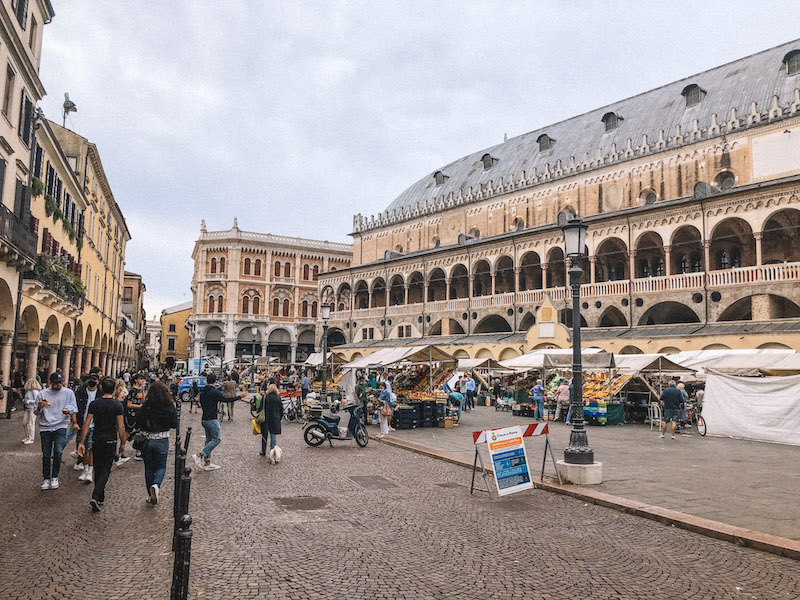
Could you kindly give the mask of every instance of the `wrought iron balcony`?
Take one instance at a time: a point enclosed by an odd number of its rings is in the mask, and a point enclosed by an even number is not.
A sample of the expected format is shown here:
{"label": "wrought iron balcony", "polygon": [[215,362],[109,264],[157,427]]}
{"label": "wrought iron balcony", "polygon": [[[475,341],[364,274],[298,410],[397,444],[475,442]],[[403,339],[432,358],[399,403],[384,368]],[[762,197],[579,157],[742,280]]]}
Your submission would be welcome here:
{"label": "wrought iron balcony", "polygon": [[71,283],[53,275],[47,275],[31,270],[23,274],[23,291],[43,303],[56,309],[61,310],[70,316],[76,316],[82,313],[84,305],[84,297]]}
{"label": "wrought iron balcony", "polygon": [[22,220],[4,205],[0,203],[0,259],[18,267],[30,267],[36,257],[37,249],[37,236],[31,229],[30,225]]}

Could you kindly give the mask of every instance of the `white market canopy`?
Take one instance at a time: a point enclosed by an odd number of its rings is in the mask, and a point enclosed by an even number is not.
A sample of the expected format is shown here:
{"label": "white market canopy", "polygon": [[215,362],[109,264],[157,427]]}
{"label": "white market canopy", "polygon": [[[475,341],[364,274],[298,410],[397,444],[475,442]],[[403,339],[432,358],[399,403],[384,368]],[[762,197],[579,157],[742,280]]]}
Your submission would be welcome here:
{"label": "white market canopy", "polygon": [[800,356],[793,350],[771,349],[748,349],[740,350],[721,349],[715,350],[686,351],[668,355],[673,362],[696,371],[703,377],[709,372],[713,372],[744,376],[759,376],[762,372],[785,371],[800,371]]}
{"label": "white market canopy", "polygon": [[468,371],[479,368],[496,370],[503,369],[503,366],[492,358],[482,358],[468,359],[460,358],[458,360],[457,369],[460,371]]}
{"label": "white market canopy", "polygon": [[[539,369],[572,369],[573,349],[540,349],[499,363],[504,367],[516,371],[525,371]],[[584,370],[613,368],[615,364],[613,354],[600,349],[592,348],[581,350],[582,366]]]}
{"label": "white market canopy", "polygon": [[622,374],[638,376],[642,373],[654,373],[658,372],[666,374],[693,372],[693,369],[677,364],[662,354],[625,354],[615,356],[615,362],[617,370]]}
{"label": "white market canopy", "polygon": [[[322,362],[322,352],[315,352],[310,354],[303,364],[304,366],[315,367],[321,366]],[[329,364],[331,360],[338,365],[344,362],[343,356],[338,353],[328,352],[326,357]]]}
{"label": "white market canopy", "polygon": [[359,368],[382,367],[393,365],[403,362],[412,363],[447,362],[456,362],[453,357],[436,346],[432,345],[422,346],[407,346],[384,348],[346,364],[343,368]]}

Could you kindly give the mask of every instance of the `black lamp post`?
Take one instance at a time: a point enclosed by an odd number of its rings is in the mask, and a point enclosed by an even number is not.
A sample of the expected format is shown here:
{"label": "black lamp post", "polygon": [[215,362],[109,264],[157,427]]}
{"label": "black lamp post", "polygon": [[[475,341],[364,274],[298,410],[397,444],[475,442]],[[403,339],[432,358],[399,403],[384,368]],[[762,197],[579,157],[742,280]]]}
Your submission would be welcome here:
{"label": "black lamp post", "polygon": [[594,463],[594,456],[592,448],[588,444],[588,438],[584,426],[584,407],[582,395],[582,362],[580,328],[581,320],[580,288],[583,271],[579,265],[579,259],[584,256],[586,233],[587,227],[579,217],[573,217],[562,227],[565,243],[565,256],[569,258],[571,262],[569,274],[573,305],[572,311],[573,347],[572,414],[573,429],[570,433],[570,441],[569,446],[564,452],[565,463],[586,465]]}
{"label": "black lamp post", "polygon": [[321,317],[323,321],[322,352],[322,371],[321,394],[323,403],[327,403],[327,350],[328,320],[330,316],[331,306],[329,302],[323,302],[321,306]]}
{"label": "black lamp post", "polygon": [[256,324],[251,325],[252,343],[252,358],[251,383],[251,387],[255,387],[256,356],[255,353],[256,340],[256,336],[258,333],[258,328]]}

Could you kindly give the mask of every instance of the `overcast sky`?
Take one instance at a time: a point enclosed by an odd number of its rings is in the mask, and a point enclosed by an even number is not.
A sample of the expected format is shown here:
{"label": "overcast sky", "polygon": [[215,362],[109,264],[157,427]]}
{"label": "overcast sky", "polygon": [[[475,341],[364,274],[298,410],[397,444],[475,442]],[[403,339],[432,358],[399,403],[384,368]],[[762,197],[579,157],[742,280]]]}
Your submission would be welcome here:
{"label": "overcast sky", "polygon": [[142,274],[147,287],[145,305],[150,319],[166,307],[190,300],[191,252],[203,217],[210,230],[230,228],[235,215],[244,230],[348,242],[354,213],[369,215],[384,210],[406,187],[450,161],[512,137],[798,37],[795,2],[535,2],[282,2],[189,0],[151,1],[54,1],[56,18],[45,27],[41,76],[48,93],[42,104],[48,117],[60,122],[64,91],[78,106],[66,125],[97,144],[116,199],[131,230],[126,269]]}

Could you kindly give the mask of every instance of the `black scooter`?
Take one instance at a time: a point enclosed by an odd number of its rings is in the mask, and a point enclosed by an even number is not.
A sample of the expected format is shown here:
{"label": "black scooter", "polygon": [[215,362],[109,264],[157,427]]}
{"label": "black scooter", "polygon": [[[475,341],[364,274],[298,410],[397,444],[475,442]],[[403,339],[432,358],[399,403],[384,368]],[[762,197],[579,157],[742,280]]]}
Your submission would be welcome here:
{"label": "black scooter", "polygon": [[344,436],[339,428],[340,416],[328,415],[310,419],[308,424],[304,426],[303,437],[308,446],[317,447],[327,440],[332,447],[332,440],[350,441],[354,439],[359,447],[364,447],[368,444],[369,438],[367,430],[361,421],[361,407],[355,404],[344,407],[350,414],[347,430]]}

